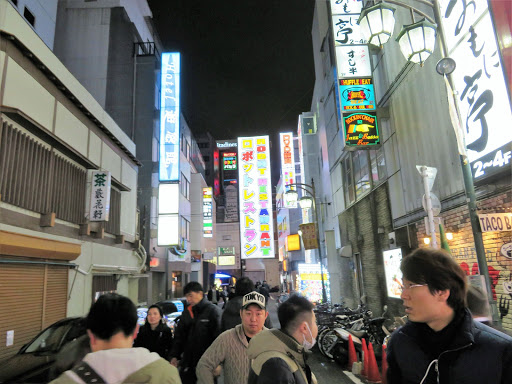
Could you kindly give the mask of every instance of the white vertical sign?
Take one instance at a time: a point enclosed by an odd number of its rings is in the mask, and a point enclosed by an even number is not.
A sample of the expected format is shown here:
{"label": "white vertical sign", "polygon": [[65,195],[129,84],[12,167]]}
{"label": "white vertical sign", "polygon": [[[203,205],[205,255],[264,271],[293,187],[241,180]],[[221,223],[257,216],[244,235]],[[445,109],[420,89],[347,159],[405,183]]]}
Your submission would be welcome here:
{"label": "white vertical sign", "polygon": [[90,202],[89,221],[108,221],[109,219],[111,184],[111,173],[107,171],[92,171],[92,176]]}
{"label": "white vertical sign", "polygon": [[288,132],[286,133],[280,133],[280,143],[281,165],[283,180],[283,184],[285,192],[290,189],[288,185],[296,183],[295,166],[294,146],[293,139],[293,132]]}
{"label": "white vertical sign", "polygon": [[238,137],[239,164],[240,218],[241,246],[241,252],[242,258],[274,258],[274,242],[271,177],[269,147],[270,143],[269,136],[258,136],[256,137]]}

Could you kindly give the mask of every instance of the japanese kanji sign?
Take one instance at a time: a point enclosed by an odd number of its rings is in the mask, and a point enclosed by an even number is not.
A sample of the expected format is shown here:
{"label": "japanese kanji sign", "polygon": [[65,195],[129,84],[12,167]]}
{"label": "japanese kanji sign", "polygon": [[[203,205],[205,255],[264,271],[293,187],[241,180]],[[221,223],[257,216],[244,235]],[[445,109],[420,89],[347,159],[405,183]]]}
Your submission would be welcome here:
{"label": "japanese kanji sign", "polygon": [[280,133],[280,143],[281,165],[283,181],[284,189],[286,191],[290,190],[289,184],[293,184],[296,182],[295,173],[295,164],[294,151],[293,134],[291,131],[286,133]]}
{"label": "japanese kanji sign", "polygon": [[213,232],[212,209],[212,187],[207,187],[203,189],[203,237],[208,238],[213,237]]}
{"label": "japanese kanji sign", "polygon": [[274,239],[273,222],[271,177],[269,147],[269,136],[259,136],[255,137],[238,137],[239,166],[239,184],[241,251],[242,258],[274,258]]}
{"label": "japanese kanji sign", "polygon": [[318,248],[318,241],[315,223],[308,223],[306,224],[300,224],[299,227],[302,232],[302,235],[301,235],[305,250],[316,249]]}
{"label": "japanese kanji sign", "polygon": [[89,221],[108,221],[109,219],[111,184],[111,173],[106,171],[92,171],[90,207],[89,216]]}
{"label": "japanese kanji sign", "polygon": [[330,0],[331,10],[332,15],[340,14],[360,14],[362,9],[363,4],[363,0]]}
{"label": "japanese kanji sign", "polygon": [[338,78],[352,78],[369,77],[372,75],[369,49],[367,45],[361,45],[359,46],[340,46],[336,47],[337,68],[338,74]]}
{"label": "japanese kanji sign", "polygon": [[500,54],[487,1],[470,1],[462,0],[456,1],[440,0],[442,22],[448,49],[448,56],[454,59],[457,65],[452,77],[457,95],[462,127],[464,133],[468,156],[475,179],[501,172],[509,172],[512,155],[512,131],[511,127],[512,115]]}
{"label": "japanese kanji sign", "polygon": [[362,44],[367,44],[367,40],[361,35],[360,27],[357,23],[358,17],[359,19],[359,14],[355,15],[333,15],[332,17],[334,33],[334,40],[335,46],[345,45]]}
{"label": "japanese kanji sign", "polygon": [[160,153],[159,176],[160,181],[178,181],[180,173],[179,165],[180,153],[180,53],[162,53],[161,82],[160,128]]}

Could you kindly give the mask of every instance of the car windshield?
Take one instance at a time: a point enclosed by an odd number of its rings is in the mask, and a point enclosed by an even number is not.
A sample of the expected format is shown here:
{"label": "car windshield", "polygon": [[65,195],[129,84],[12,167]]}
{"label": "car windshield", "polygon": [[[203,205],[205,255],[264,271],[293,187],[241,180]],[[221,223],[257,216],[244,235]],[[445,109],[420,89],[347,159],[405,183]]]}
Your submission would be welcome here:
{"label": "car windshield", "polygon": [[68,323],[63,325],[56,325],[49,328],[42,332],[26,349],[24,353],[44,352],[51,351],[57,351],[60,346],[62,340],[69,328]]}

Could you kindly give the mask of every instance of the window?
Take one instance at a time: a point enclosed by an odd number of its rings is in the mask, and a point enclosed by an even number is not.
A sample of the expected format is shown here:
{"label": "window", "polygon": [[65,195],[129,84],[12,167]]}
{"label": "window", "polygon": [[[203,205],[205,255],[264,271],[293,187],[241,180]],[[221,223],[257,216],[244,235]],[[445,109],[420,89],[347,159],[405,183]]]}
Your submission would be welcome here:
{"label": "window", "polygon": [[181,237],[186,240],[189,240],[190,238],[190,222],[183,217],[181,219]]}
{"label": "window", "polygon": [[190,145],[188,141],[186,141],[185,156],[188,159],[190,159]]}
{"label": "window", "polygon": [[181,194],[187,199],[191,198],[190,197],[189,195],[190,189],[190,184],[186,177],[182,174],[181,173],[180,190]]}
{"label": "window", "polygon": [[232,236],[230,235],[223,235],[222,239],[225,240],[231,240],[232,238]]}
{"label": "window", "polygon": [[349,155],[344,162],[342,167],[343,177],[343,184],[345,200],[345,205],[347,206],[351,204],[355,201],[355,197],[352,178],[352,173],[351,158]]}
{"label": "window", "polygon": [[384,153],[382,148],[375,150],[362,150],[351,152],[347,158],[342,162],[342,178],[345,202],[346,207],[350,205],[363,196],[373,188],[385,180],[387,176],[386,171]]}
{"label": "window", "polygon": [[13,4],[14,5],[17,7],[18,5],[18,0],[11,0],[11,1]]}
{"label": "window", "polygon": [[24,16],[27,21],[33,26],[35,26],[35,17],[30,10],[26,7],[24,9]]}
{"label": "window", "polygon": [[364,194],[371,189],[369,177],[368,151],[357,151],[352,154],[353,156],[353,165],[354,183],[356,194],[356,198],[360,198]]}

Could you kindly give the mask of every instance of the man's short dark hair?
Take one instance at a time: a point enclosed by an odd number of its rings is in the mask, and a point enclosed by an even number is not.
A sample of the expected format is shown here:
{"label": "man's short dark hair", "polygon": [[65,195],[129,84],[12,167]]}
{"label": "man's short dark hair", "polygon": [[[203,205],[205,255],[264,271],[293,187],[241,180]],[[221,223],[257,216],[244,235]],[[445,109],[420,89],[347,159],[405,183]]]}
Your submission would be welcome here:
{"label": "man's short dark hair", "polygon": [[246,277],[241,277],[243,278],[238,279],[235,285],[235,296],[243,296],[255,290],[255,287],[253,282],[250,278]]}
{"label": "man's short dark hair", "polygon": [[295,294],[281,304],[278,308],[278,317],[281,327],[281,329],[290,335],[294,333],[303,321],[310,321],[313,309],[313,304],[306,298],[297,294]]}
{"label": "man's short dark hair", "polygon": [[450,295],[446,303],[453,309],[458,310],[465,307],[466,289],[466,277],[464,272],[451,256],[445,251],[441,249],[423,248],[419,248],[403,259],[401,263],[401,269],[404,278],[413,283],[420,284],[427,284],[430,291],[433,295],[437,291],[450,290]]}
{"label": "man's short dark hair", "polygon": [[104,340],[110,340],[112,336],[120,332],[127,336],[131,335],[134,331],[136,327],[138,318],[137,314],[137,310],[134,304],[129,298],[113,293],[108,293],[99,297],[97,301],[93,303],[86,318],[86,328],[90,330],[97,338]]}
{"label": "man's short dark hair", "polygon": [[203,288],[201,284],[195,281],[192,281],[185,285],[184,290],[184,295],[186,295],[191,292],[204,292]]}

